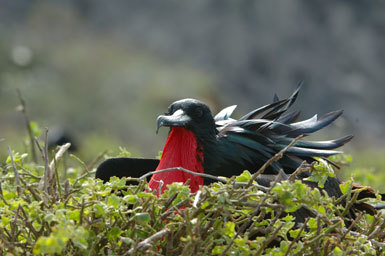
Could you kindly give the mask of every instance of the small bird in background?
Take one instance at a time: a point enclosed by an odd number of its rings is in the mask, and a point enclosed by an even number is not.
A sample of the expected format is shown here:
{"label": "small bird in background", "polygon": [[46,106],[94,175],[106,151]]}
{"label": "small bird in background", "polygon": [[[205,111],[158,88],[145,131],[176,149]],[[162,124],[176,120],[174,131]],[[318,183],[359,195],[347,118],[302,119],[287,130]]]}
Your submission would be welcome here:
{"label": "small bird in background", "polygon": [[71,143],[71,145],[69,149],[70,152],[76,152],[78,149],[78,143],[75,137],[72,133],[61,128],[54,127],[49,133],[48,136],[48,147],[50,150],[54,149],[58,146],[61,146],[67,143]]}

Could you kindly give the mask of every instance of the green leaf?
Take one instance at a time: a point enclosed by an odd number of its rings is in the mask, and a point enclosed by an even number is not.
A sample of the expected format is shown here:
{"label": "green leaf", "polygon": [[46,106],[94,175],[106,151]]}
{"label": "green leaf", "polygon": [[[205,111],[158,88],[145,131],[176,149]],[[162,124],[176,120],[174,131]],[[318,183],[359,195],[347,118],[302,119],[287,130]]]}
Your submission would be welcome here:
{"label": "green leaf", "polygon": [[120,237],[120,238],[126,245],[130,246],[133,242],[133,240],[131,238],[127,237]]}
{"label": "green leaf", "polygon": [[137,213],[136,215],[135,213],[134,219],[136,222],[143,226],[146,226],[151,220],[151,218],[149,214],[147,213]]}
{"label": "green leaf", "polygon": [[233,237],[235,236],[235,223],[233,222],[226,222],[225,225],[224,230],[224,234],[232,238]]}
{"label": "green leaf", "polygon": [[344,255],[344,253],[337,245],[333,250],[333,255],[339,256],[340,255]]}
{"label": "green leaf", "polygon": [[39,126],[36,122],[30,122],[30,128],[33,136],[35,137],[39,137],[41,133],[41,130]]}
{"label": "green leaf", "polygon": [[325,214],[326,212],[325,208],[321,205],[320,206],[319,205],[317,209],[321,214]]}
{"label": "green leaf", "polygon": [[[16,153],[12,151],[12,153],[13,159],[15,164],[21,164],[24,159],[29,155],[25,153],[26,154],[21,154],[17,152]],[[9,164],[13,163],[12,162],[11,158],[9,155],[7,159],[6,158],[6,163]]]}
{"label": "green leaf", "polygon": [[123,201],[127,202],[129,204],[134,204],[140,199],[135,195],[127,195],[123,197]]}
{"label": "green leaf", "polygon": [[131,157],[131,153],[124,147],[119,147],[119,152],[118,157]]}
{"label": "green leaf", "polygon": [[210,204],[208,201],[204,201],[201,206],[202,211],[203,210],[207,208]]}
{"label": "green leaf", "polygon": [[295,230],[290,230],[289,233],[290,235],[293,239],[297,237],[300,231],[300,229],[293,229]]}
{"label": "green leaf", "polygon": [[221,253],[225,250],[226,246],[220,246],[218,245],[214,247],[211,252],[213,256],[214,255],[218,255],[223,254]]}
{"label": "green leaf", "polygon": [[248,171],[246,170],[242,172],[242,174],[236,177],[236,181],[239,182],[249,182],[252,177],[251,173]]}
{"label": "green leaf", "polygon": [[113,227],[108,233],[107,238],[108,236],[108,239],[113,241],[119,238],[121,233],[123,232],[120,228],[116,227]]}
{"label": "green leaf", "polygon": [[80,210],[69,210],[71,211],[67,211],[67,215],[69,218],[70,219],[78,222],[79,220],[80,222]]}
{"label": "green leaf", "polygon": [[50,224],[54,219],[55,217],[55,215],[51,213],[49,213],[44,216],[44,220]]}
{"label": "green leaf", "polygon": [[108,205],[114,207],[116,209],[118,209],[120,205],[120,200],[122,199],[114,194],[113,194],[109,196],[107,202]]}
{"label": "green leaf", "polygon": [[7,225],[7,223],[8,225],[11,219],[10,217],[6,216],[2,215],[4,216],[1,216],[1,224],[3,227]]}
{"label": "green leaf", "polygon": [[94,212],[96,213],[97,217],[100,217],[104,215],[105,213],[104,207],[100,204],[96,204],[92,207],[94,208]]}
{"label": "green leaf", "polygon": [[308,222],[308,224],[309,228],[314,229],[312,230],[317,229],[318,226],[317,221],[315,218],[310,218]]}
{"label": "green leaf", "polygon": [[125,177],[119,178],[114,176],[110,178],[110,184],[111,182],[112,189],[117,190],[121,190],[125,188],[126,186],[126,179]]}
{"label": "green leaf", "polygon": [[11,191],[4,191],[3,193],[4,199],[8,201],[9,200],[16,198],[17,194],[15,192]]}
{"label": "green leaf", "polygon": [[340,189],[343,194],[345,194],[352,188],[350,188],[352,183],[350,182],[346,182],[342,183],[339,185]]}

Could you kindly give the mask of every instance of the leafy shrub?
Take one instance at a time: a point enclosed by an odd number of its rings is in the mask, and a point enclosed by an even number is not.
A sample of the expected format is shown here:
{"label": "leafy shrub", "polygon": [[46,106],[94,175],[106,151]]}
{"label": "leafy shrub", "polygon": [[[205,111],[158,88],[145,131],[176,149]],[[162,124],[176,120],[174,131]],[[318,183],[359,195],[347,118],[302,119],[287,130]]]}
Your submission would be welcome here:
{"label": "leafy shrub", "polygon": [[[2,255],[12,254],[39,255],[198,255],[309,255],[314,253],[324,255],[378,255],[383,253],[384,244],[384,218],[382,212],[374,216],[359,212],[356,219],[347,226],[346,208],[337,203],[339,199],[331,198],[317,189],[313,190],[299,180],[276,182],[272,189],[255,186],[234,186],[233,181],[240,183],[248,181],[252,175],[246,171],[241,176],[230,178],[226,184],[218,182],[204,187],[195,194],[191,194],[187,185],[173,182],[162,195],[148,191],[147,183],[142,180],[136,185],[126,185],[127,178],[121,179],[114,177],[107,183],[94,179],[94,169],[79,160],[77,165],[65,168],[57,163],[61,157],[49,164],[43,150],[44,165],[34,164],[26,161],[26,154],[12,152],[1,170],[0,187],[0,251]],[[303,207],[313,214],[302,223],[295,222],[295,212]],[[351,193],[351,183],[347,183],[341,187],[346,195]],[[318,169],[316,179],[322,180]],[[352,202],[348,200],[346,207]]]}

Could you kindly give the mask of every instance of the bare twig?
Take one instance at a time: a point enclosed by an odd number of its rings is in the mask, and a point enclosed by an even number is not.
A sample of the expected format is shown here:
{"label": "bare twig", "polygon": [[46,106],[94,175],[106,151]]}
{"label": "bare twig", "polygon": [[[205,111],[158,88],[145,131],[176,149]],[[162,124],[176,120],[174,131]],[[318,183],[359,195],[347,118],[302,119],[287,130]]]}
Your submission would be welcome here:
{"label": "bare twig", "polygon": [[200,197],[202,192],[203,191],[199,190],[196,195],[194,201],[192,205],[194,208],[197,208],[197,205],[200,199]]}
{"label": "bare twig", "polygon": [[2,188],[2,184],[0,180],[0,197],[6,205],[9,205],[5,198],[4,197],[3,191]]}
{"label": "bare twig", "polygon": [[[168,168],[150,172],[147,173],[138,178],[138,180],[142,180],[148,177],[149,176],[159,173],[178,170],[185,172],[193,175],[211,179],[214,180],[224,183],[229,183],[227,182],[229,181],[224,178],[219,177],[208,174],[195,172],[184,168],[182,167],[175,167],[171,168]],[[248,183],[244,182],[234,182],[231,184],[235,187],[243,186],[247,186]],[[255,187],[265,192],[269,189],[269,188],[256,184],[251,184]]]}
{"label": "bare twig", "polygon": [[359,194],[359,191],[355,191],[352,198],[349,198],[349,201],[347,202],[343,212],[342,215],[343,216],[347,215],[352,207],[356,202]]}
{"label": "bare twig", "polygon": [[[342,236],[338,238],[341,243],[345,238],[347,234],[351,231],[352,231],[352,230],[363,216],[363,215],[362,211],[351,224],[347,230],[345,231],[344,232]],[[333,250],[335,246],[336,245],[334,245],[331,250],[332,252]],[[368,237],[368,239],[371,239],[371,237]]]}
{"label": "bare twig", "polygon": [[89,173],[89,171],[88,167],[80,158],[73,154],[70,154],[70,157],[78,162],[83,168],[84,169],[82,173]]}
{"label": "bare twig", "polygon": [[178,170],[181,171],[198,176],[215,180],[225,183],[227,183],[227,181],[226,179],[211,175],[208,174],[195,172],[181,167],[174,167],[172,168],[168,168],[160,170],[149,172],[139,177],[139,181],[140,180],[147,178],[149,176],[160,173],[165,172]]}
{"label": "bare twig", "polygon": [[79,226],[81,226],[83,222],[84,210],[85,206],[85,202],[84,197],[82,199],[81,208],[79,220]]}
{"label": "bare twig", "polygon": [[289,255],[291,249],[294,245],[300,238],[302,234],[302,233],[306,226],[309,219],[310,218],[306,218],[300,229],[300,230],[297,235],[294,239],[295,240],[292,240],[285,254],[285,256]]}
{"label": "bare twig", "polygon": [[44,146],[44,161],[45,171],[44,175],[48,177],[47,178],[48,183],[46,184],[48,189],[48,187],[49,183],[52,178],[52,169],[51,171],[49,163],[48,148],[48,128],[45,128]]}
{"label": "bare twig", "polygon": [[54,160],[52,160],[49,166],[52,171],[55,167],[55,161],[58,162],[63,156],[66,151],[70,148],[71,144],[72,143],[67,143],[61,146],[59,146],[59,149],[55,155]]}
{"label": "bare twig", "polygon": [[305,161],[303,161],[297,169],[291,174],[289,176],[288,180],[291,182],[293,182],[299,174],[300,174],[307,171],[312,170],[308,167],[305,167],[305,166],[307,162]]}
{"label": "bare twig", "polygon": [[87,170],[92,170],[94,168],[95,164],[99,162],[106,154],[107,152],[107,150],[104,151],[98,155],[95,159],[90,162],[87,167],[89,169]]}
{"label": "bare twig", "polygon": [[189,199],[186,199],[178,203],[172,207],[170,208],[165,212],[161,215],[161,219],[164,219],[165,218],[172,213],[182,207],[187,205],[189,203]]}
{"label": "bare twig", "polygon": [[166,202],[162,210],[162,212],[166,211],[168,208],[176,198],[178,195],[178,193],[176,193],[172,195]]}
{"label": "bare twig", "polygon": [[385,222],[382,223],[382,224],[378,226],[368,235],[368,239],[372,239],[376,237],[382,232],[384,231],[385,226]]}
{"label": "bare twig", "polygon": [[161,180],[159,181],[158,192],[158,196],[160,196],[162,192],[162,188],[164,184],[163,180]]}
{"label": "bare twig", "polygon": [[75,187],[79,181],[92,174],[95,174],[96,170],[90,171],[87,170],[87,172],[80,176],[76,179],[72,186]]}
{"label": "bare twig", "polygon": [[[256,187],[259,191],[260,190],[264,192],[267,192],[269,189],[269,187],[261,186],[263,185],[255,184],[253,182],[252,186]],[[235,188],[239,187],[243,187],[243,186],[245,187],[249,184],[246,182],[234,182],[233,185]]]}
{"label": "bare twig", "polygon": [[41,233],[38,232],[32,224],[32,222],[29,218],[23,207],[20,205],[19,204],[19,208],[24,217],[24,222],[26,225],[35,236],[37,238],[41,236]]}
{"label": "bare twig", "polygon": [[[71,145],[70,143],[67,143],[59,147],[59,148],[58,152],[55,155],[49,166],[49,169],[54,171],[53,175],[55,176],[56,180],[57,187],[60,198],[61,196],[61,188],[58,171],[57,168],[57,163],[63,156],[65,152],[69,149]],[[53,176],[52,178],[54,178]]]}
{"label": "bare twig", "polygon": [[12,250],[14,250],[14,248],[13,244],[8,241],[7,236],[4,231],[5,231],[4,229],[0,227],[0,241],[7,247]]}
{"label": "bare twig", "polygon": [[62,194],[60,180],[57,166],[57,162],[56,157],[54,157],[51,163],[53,162],[54,163],[53,165],[54,169],[53,169],[55,174],[57,187],[57,191],[59,195],[60,198],[62,198]]}
{"label": "bare twig", "polygon": [[269,238],[263,241],[262,245],[261,245],[256,253],[256,255],[261,255],[261,254],[266,247],[277,237],[278,233],[282,228],[285,224],[286,223],[281,223],[280,226],[277,227],[274,231]]}
{"label": "bare twig", "polygon": [[227,251],[230,249],[234,242],[237,237],[245,231],[248,226],[250,226],[252,219],[255,216],[259,213],[261,207],[269,197],[271,191],[275,186],[281,178],[281,171],[277,176],[273,183],[266,193],[261,202],[259,206],[254,210],[252,214],[248,216],[248,220],[240,227],[236,234],[221,255],[222,256],[226,255]]}
{"label": "bare twig", "polygon": [[[374,239],[369,239],[369,237],[365,235],[358,232],[353,231],[349,231],[349,234],[356,237],[360,237],[364,239],[366,239],[372,243],[373,244],[379,247],[385,248],[385,244],[384,242],[380,242]],[[346,228],[342,228],[342,232],[343,231],[349,230]]]}
{"label": "bare twig", "polygon": [[34,137],[31,128],[31,123],[26,110],[26,104],[24,99],[22,96],[20,89],[17,89],[17,93],[21,104],[19,108],[19,109],[23,114],[27,131],[30,139],[31,152],[33,161],[36,163],[37,161],[37,157],[35,148]]}
{"label": "bare twig", "polygon": [[307,242],[306,246],[305,246],[294,255],[304,255],[304,251],[305,251],[307,247],[311,247],[312,245],[316,243],[321,239],[332,232],[336,229],[342,226],[343,221],[339,221],[334,224],[330,226],[320,234],[316,236],[311,240],[307,241]]}
{"label": "bare twig", "polygon": [[12,152],[10,147],[8,147],[8,150],[11,161],[12,166],[15,176],[15,177],[17,188],[16,187],[18,195],[19,197],[21,194],[20,180],[18,171],[17,170],[14,160]]}
{"label": "bare twig", "polygon": [[150,244],[161,239],[170,232],[171,232],[171,230],[167,228],[164,229],[158,232],[147,238],[138,244],[136,247],[132,248],[125,254],[123,255],[131,255],[136,252],[138,251],[142,251],[147,249],[152,246]]}

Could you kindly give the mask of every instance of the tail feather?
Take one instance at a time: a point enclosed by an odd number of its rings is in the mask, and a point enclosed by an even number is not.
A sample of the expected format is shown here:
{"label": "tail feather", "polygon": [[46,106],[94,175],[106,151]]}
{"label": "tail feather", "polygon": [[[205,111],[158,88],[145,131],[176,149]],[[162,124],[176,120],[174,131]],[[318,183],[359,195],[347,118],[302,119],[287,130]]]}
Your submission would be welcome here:
{"label": "tail feather", "polygon": [[299,118],[300,114],[300,112],[298,111],[294,112],[293,112],[285,115],[276,120],[277,123],[287,124],[291,123],[295,121]]}
{"label": "tail feather", "polygon": [[257,117],[257,116],[270,109],[270,111],[272,111],[276,108],[280,108],[281,107],[288,102],[287,98],[286,100],[282,100],[263,106],[248,113],[240,118],[239,117],[239,121],[253,119]]}
{"label": "tail feather", "polygon": [[301,157],[327,157],[332,155],[344,153],[341,151],[326,150],[318,149],[305,148],[295,147],[291,147],[286,151],[287,153],[287,155],[293,155]]}
{"label": "tail feather", "polygon": [[[240,147],[245,154],[242,159],[249,158],[254,159],[256,165],[261,160],[260,157],[267,158],[277,153],[292,142],[294,138],[304,134],[306,136],[325,127],[342,115],[343,111],[341,110],[328,113],[320,118],[316,115],[306,120],[297,122],[300,112],[298,111],[284,114],[295,101],[299,93],[302,84],[301,82],[291,96],[286,99],[280,100],[276,94],[272,103],[251,111],[237,120],[229,118],[234,109],[233,106],[222,110],[216,117],[217,123],[218,137]],[[343,153],[334,149],[339,148],[352,139],[353,136],[346,136],[335,140],[317,141],[299,140],[290,148],[285,152],[281,160],[277,161],[277,164],[288,169],[284,170],[289,173],[295,170],[300,164],[304,160],[308,162],[314,161],[314,157],[327,157],[333,155]]]}
{"label": "tail feather", "polygon": [[292,137],[296,137],[303,134],[307,134],[312,133],[321,129],[325,127],[331,123],[339,117],[343,112],[344,111],[341,110],[337,111],[331,112],[327,114],[320,119],[318,119],[316,115],[312,118],[305,121],[290,124],[293,128],[293,130],[287,133],[287,136]]}
{"label": "tail feather", "polygon": [[[334,149],[342,146],[351,140],[354,137],[351,135],[349,135],[335,140],[323,141],[306,141],[302,140],[298,141],[294,144],[294,146],[303,148],[324,149]],[[283,137],[282,137],[277,140],[277,143],[281,143],[288,144],[293,140],[291,138]]]}
{"label": "tail feather", "polygon": [[274,94],[273,101],[274,102],[278,102],[279,100],[279,98],[277,94]]}

